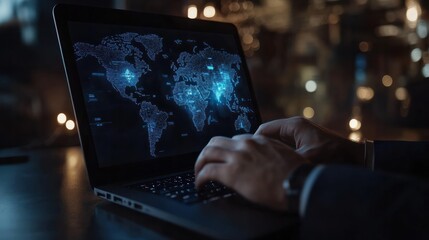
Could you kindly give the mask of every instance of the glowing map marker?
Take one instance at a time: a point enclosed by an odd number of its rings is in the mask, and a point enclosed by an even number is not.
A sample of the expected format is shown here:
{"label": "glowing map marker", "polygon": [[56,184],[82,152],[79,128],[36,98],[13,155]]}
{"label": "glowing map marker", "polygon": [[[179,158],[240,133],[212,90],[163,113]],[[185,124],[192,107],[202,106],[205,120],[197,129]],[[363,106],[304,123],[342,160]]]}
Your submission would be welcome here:
{"label": "glowing map marker", "polygon": [[226,87],[224,82],[219,82],[221,83],[217,82],[219,83],[215,83],[215,95],[218,102],[220,102],[220,98],[224,93],[226,89]]}
{"label": "glowing map marker", "polygon": [[214,66],[212,65],[208,65],[207,68],[209,70],[214,70]]}
{"label": "glowing map marker", "polygon": [[129,69],[125,69],[127,70],[121,75],[130,83],[133,83],[130,81],[134,80],[135,76]]}
{"label": "glowing map marker", "polygon": [[187,90],[187,95],[190,96],[194,95],[193,94],[192,90],[190,89]]}
{"label": "glowing map marker", "polygon": [[226,81],[230,81],[231,79],[229,75],[229,74],[226,73],[221,71],[220,74],[223,80]]}

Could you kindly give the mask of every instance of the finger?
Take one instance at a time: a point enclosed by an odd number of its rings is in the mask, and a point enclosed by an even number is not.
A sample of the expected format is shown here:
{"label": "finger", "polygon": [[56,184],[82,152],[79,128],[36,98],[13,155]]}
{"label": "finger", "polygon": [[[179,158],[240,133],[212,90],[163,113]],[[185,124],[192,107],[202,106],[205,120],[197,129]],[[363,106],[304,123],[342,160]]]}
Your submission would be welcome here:
{"label": "finger", "polygon": [[230,146],[231,150],[238,151],[249,151],[249,149],[254,149],[258,147],[258,146],[262,141],[261,139],[261,141],[257,139],[258,137],[251,134],[243,134],[241,135],[237,135],[232,138],[235,142],[234,145]]}
{"label": "finger", "polygon": [[290,145],[287,144],[282,141],[276,139],[270,138],[266,138],[262,140],[266,142],[265,143],[270,145],[272,147],[278,150],[281,150],[286,149],[291,151],[295,151],[295,149],[291,148]]}
{"label": "finger", "polygon": [[233,156],[235,156],[235,153],[231,150],[226,148],[215,146],[206,146],[201,152],[198,157],[195,164],[194,169],[196,176],[201,170],[205,164],[212,163],[224,163],[230,161]]}
{"label": "finger", "polygon": [[296,153],[295,149],[283,142],[276,139],[272,139],[268,138],[266,140],[268,145],[274,149],[277,153],[281,154],[282,158],[287,159],[292,155],[295,155]]}
{"label": "finger", "polygon": [[216,146],[224,148],[228,148],[232,147],[235,143],[235,141],[230,138],[221,136],[215,136],[217,137],[212,137],[208,143],[207,146]]}
{"label": "finger", "polygon": [[300,118],[294,117],[292,118],[276,120],[263,124],[259,127],[255,133],[255,135],[262,135],[271,138],[279,140],[291,146],[295,146],[297,136],[296,132],[298,125],[300,125],[303,120]]}
{"label": "finger", "polygon": [[[321,158],[321,153],[319,149],[315,148],[311,148],[307,146],[302,146],[302,147],[296,150],[296,152],[305,158],[310,159],[317,159]],[[319,156],[319,158],[316,157]]]}
{"label": "finger", "polygon": [[214,163],[211,163],[204,165],[203,169],[196,175],[195,182],[195,186],[197,189],[201,188],[204,184],[211,180],[220,182],[226,186],[230,187],[231,185],[230,181],[231,177],[228,170],[228,165],[226,164]]}
{"label": "finger", "polygon": [[236,135],[231,138],[234,140],[243,140],[252,138],[255,136],[252,134],[239,134],[241,135]]}

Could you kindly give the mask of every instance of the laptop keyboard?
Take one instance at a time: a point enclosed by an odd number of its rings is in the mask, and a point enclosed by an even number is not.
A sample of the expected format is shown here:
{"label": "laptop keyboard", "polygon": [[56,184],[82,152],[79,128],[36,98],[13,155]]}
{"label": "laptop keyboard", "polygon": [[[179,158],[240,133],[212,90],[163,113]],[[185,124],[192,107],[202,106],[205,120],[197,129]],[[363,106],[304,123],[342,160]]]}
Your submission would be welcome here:
{"label": "laptop keyboard", "polygon": [[173,176],[132,185],[131,188],[136,189],[140,191],[147,192],[163,196],[180,201],[187,204],[204,203],[208,203],[220,199],[229,197],[235,194],[232,190],[216,182],[211,181],[204,185],[201,190],[196,190],[194,185],[195,177],[193,171]]}

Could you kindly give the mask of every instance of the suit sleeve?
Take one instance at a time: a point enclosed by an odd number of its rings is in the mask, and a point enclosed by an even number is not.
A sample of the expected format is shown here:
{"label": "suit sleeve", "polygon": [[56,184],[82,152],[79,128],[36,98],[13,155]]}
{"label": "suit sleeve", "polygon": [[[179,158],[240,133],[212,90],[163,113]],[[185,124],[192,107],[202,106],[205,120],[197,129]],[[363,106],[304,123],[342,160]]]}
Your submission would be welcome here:
{"label": "suit sleeve", "polygon": [[302,239],[429,239],[429,186],[427,181],[413,177],[382,172],[372,172],[364,169],[341,166],[326,166],[314,182],[307,204],[305,214],[302,219],[300,235]]}
{"label": "suit sleeve", "polygon": [[384,171],[401,174],[411,175],[424,178],[429,179],[429,142],[415,142],[393,141],[374,141],[374,170],[377,171],[381,170]]}

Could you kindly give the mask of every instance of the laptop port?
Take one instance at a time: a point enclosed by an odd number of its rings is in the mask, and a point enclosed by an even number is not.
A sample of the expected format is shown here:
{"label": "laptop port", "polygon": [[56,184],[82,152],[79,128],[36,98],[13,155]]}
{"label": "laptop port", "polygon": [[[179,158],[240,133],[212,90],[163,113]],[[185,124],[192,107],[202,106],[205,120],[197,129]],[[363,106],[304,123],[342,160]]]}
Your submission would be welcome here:
{"label": "laptop port", "polygon": [[106,196],[104,193],[100,192],[96,192],[96,194],[98,197],[102,197],[105,198]]}
{"label": "laptop port", "polygon": [[134,204],[134,208],[140,210],[142,210],[142,205],[135,203]]}
{"label": "laptop port", "polygon": [[111,194],[107,193],[106,196],[106,198],[110,200],[111,198]]}
{"label": "laptop port", "polygon": [[113,199],[114,202],[122,203],[122,199],[116,196],[114,196]]}

